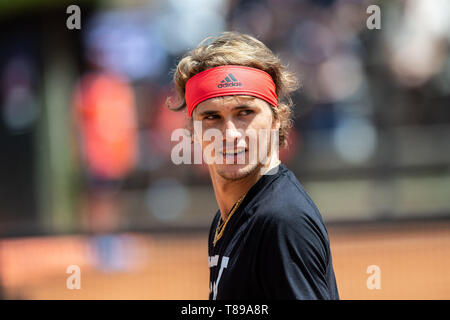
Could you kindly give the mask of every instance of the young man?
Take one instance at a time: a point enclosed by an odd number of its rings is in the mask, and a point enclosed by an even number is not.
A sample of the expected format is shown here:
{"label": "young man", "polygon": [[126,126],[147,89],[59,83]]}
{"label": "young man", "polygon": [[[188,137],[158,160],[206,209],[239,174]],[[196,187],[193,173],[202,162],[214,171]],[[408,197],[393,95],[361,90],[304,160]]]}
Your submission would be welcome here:
{"label": "young man", "polygon": [[278,146],[285,147],[287,131],[292,124],[291,113],[292,103],[288,95],[297,88],[296,77],[282,66],[278,58],[261,42],[250,36],[232,32],[226,32],[210,43],[203,42],[179,62],[174,77],[175,87],[183,103],[173,110],[186,110],[190,120],[192,137],[201,144],[208,166],[219,210],[213,220],[209,237],[210,299],[339,299],[329,245],[328,235],[319,211],[291,171],[278,160]]}

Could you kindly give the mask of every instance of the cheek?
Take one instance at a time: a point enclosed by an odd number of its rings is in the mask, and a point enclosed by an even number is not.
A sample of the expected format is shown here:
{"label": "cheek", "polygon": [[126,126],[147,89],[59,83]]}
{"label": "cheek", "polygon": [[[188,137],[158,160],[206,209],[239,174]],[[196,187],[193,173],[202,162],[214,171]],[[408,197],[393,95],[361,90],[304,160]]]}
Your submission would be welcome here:
{"label": "cheek", "polygon": [[255,117],[251,123],[247,128],[246,133],[247,139],[247,143],[258,147],[265,146],[270,143],[270,139],[272,126],[272,119],[271,114],[267,115],[263,115]]}
{"label": "cheek", "polygon": [[270,131],[272,127],[272,118],[271,114],[268,115],[264,113],[261,113],[254,117],[251,123],[249,124],[248,129],[256,130],[257,131],[262,130],[266,130]]}
{"label": "cheek", "polygon": [[217,150],[221,149],[222,145],[223,145],[221,137],[211,136],[213,137],[208,137],[201,141],[202,150],[205,152],[207,152],[208,156],[210,154],[213,156],[217,155],[216,154],[216,150]]}

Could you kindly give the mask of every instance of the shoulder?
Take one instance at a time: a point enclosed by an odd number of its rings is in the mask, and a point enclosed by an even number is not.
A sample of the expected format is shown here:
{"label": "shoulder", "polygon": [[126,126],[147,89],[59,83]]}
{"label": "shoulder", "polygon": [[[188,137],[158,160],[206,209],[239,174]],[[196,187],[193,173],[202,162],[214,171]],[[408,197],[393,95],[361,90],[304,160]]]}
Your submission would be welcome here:
{"label": "shoulder", "polygon": [[265,188],[264,192],[249,206],[248,211],[250,215],[254,215],[254,218],[262,222],[287,224],[294,227],[296,226],[300,227],[310,225],[324,226],[321,214],[316,206],[296,177],[290,170],[284,167],[279,176],[275,181]]}
{"label": "shoulder", "polygon": [[276,180],[266,189],[264,193],[249,209],[249,213],[252,217],[254,224],[259,230],[255,230],[261,237],[279,241],[286,241],[292,244],[296,244],[304,250],[313,247],[324,257],[329,256],[327,255],[329,243],[327,231],[319,211],[314,203],[293,173],[289,170],[284,170]]}

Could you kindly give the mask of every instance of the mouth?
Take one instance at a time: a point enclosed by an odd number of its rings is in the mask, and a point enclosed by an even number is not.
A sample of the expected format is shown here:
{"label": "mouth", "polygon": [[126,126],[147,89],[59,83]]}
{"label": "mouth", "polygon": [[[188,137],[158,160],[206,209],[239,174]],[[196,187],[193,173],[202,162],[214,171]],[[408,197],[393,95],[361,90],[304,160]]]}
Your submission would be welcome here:
{"label": "mouth", "polygon": [[225,155],[236,155],[241,154],[247,151],[247,149],[243,149],[239,150],[231,151],[226,151],[225,154],[222,150],[220,153],[220,154]]}
{"label": "mouth", "polygon": [[225,161],[224,164],[232,164],[236,163],[238,158],[241,158],[241,160],[243,156],[245,156],[248,151],[247,149],[241,149],[239,150],[229,151],[223,152],[219,152],[219,155],[221,155]]}

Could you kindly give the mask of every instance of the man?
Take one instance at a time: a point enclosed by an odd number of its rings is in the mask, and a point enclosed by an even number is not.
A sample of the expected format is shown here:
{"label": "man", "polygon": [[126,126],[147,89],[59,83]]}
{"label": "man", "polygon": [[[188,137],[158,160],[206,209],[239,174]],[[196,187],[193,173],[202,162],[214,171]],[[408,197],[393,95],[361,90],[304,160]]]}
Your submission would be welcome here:
{"label": "man", "polygon": [[[278,148],[273,148],[273,142],[282,147],[286,145],[286,136],[292,122],[291,117],[292,103],[288,95],[297,88],[296,77],[282,66],[278,58],[263,44],[253,37],[232,32],[226,32],[208,44],[208,38],[179,62],[174,77],[175,87],[183,103],[173,110],[187,110],[193,139],[201,144],[210,174],[219,209],[212,223],[209,236],[210,299],[339,299],[327,232],[318,210],[294,175],[278,158]],[[271,131],[278,135],[258,133]],[[206,137],[208,131],[213,133]]]}

